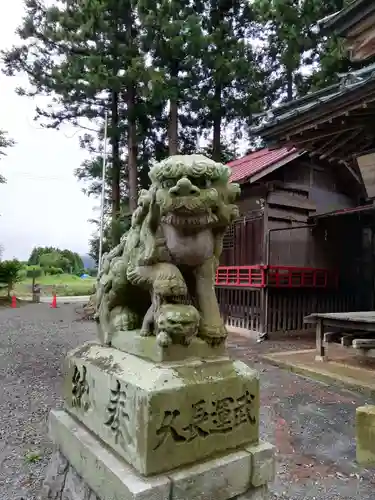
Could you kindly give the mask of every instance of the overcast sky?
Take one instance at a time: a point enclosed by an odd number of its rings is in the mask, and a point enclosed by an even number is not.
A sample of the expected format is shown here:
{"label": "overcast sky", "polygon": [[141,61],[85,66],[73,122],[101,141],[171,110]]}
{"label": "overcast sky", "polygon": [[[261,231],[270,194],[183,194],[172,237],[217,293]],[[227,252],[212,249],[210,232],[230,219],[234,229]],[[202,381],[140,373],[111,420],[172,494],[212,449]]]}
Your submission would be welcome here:
{"label": "overcast sky", "polygon": [[[15,88],[26,81],[22,78],[8,78],[0,74],[0,128],[8,131],[10,136],[18,143],[8,151],[8,156],[0,159],[0,174],[7,178],[7,183],[0,186],[0,243],[5,249],[3,258],[12,258],[27,259],[34,246],[56,246],[62,248],[68,248],[79,253],[87,253],[88,243],[93,227],[87,220],[95,214],[92,209],[98,205],[98,201],[87,197],[82,193],[82,183],[78,183],[73,174],[74,170],[85,158],[85,153],[79,146],[77,134],[72,137],[76,130],[65,127],[63,131],[41,130],[33,120],[34,112],[37,100],[15,95]],[[0,18],[0,49],[8,48],[17,41],[14,33],[23,16],[23,0],[12,0]]]}

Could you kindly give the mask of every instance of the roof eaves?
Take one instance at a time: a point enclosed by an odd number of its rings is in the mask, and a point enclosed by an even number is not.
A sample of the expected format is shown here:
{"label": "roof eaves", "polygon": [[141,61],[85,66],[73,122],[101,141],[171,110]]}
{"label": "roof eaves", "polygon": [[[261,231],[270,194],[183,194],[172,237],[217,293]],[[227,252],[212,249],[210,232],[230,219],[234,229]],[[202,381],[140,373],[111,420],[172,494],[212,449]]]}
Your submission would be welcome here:
{"label": "roof eaves", "polygon": [[346,215],[357,214],[363,212],[371,212],[375,210],[375,206],[372,204],[368,204],[366,205],[362,205],[355,207],[346,208],[342,209],[338,209],[333,211],[322,213],[315,214],[309,217],[310,220],[324,219],[335,216]]}
{"label": "roof eaves", "polygon": [[330,30],[336,32],[340,36],[345,36],[346,32],[366,16],[374,12],[375,12],[375,5],[373,0],[354,0],[351,4],[334,15],[322,20],[320,24],[324,31]]}
{"label": "roof eaves", "polygon": [[[254,127],[251,127],[251,131],[258,134],[277,126],[281,123],[286,122],[295,118],[301,116],[327,102],[332,102],[347,94],[359,89],[375,79],[375,63],[370,66],[358,71],[343,75],[340,83],[325,89],[326,91],[331,90],[333,92],[326,94],[322,91],[310,94],[309,99],[303,98],[297,100],[293,102],[294,106],[289,107],[290,111],[284,108],[284,112],[280,114],[281,106],[276,112],[276,108],[269,111],[266,117],[269,121]],[[355,78],[361,76],[359,71],[362,71],[363,78]]]}

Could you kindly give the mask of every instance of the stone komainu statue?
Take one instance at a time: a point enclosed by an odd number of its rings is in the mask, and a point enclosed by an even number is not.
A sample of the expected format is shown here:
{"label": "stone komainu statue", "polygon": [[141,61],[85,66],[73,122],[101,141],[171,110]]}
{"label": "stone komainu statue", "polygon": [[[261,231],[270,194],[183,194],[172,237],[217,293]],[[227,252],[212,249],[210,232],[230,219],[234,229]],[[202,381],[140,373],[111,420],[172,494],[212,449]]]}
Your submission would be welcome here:
{"label": "stone komainu statue", "polygon": [[[140,330],[141,336],[156,335],[160,344],[165,346],[171,343],[188,344],[195,334],[211,345],[217,345],[225,340],[227,333],[220,315],[214,288],[215,274],[222,248],[223,236],[228,226],[238,214],[237,206],[233,204],[239,193],[239,185],[229,183],[230,169],[201,155],[175,155],[152,167],[149,174],[152,183],[150,189],[141,191],[137,208],[132,217],[131,229],[123,236],[119,245],[103,257],[101,274],[98,279],[96,303],[96,319],[99,325],[99,335],[103,343],[110,344],[114,331]],[[191,299],[192,305],[187,305],[187,298]]]}

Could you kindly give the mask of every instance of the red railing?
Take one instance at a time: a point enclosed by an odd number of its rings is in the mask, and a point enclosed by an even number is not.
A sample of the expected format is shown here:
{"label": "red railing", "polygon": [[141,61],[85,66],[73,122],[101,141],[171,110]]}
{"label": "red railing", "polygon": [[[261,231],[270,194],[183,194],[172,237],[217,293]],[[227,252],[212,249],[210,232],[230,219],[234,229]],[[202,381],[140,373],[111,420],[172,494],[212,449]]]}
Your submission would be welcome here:
{"label": "red railing", "polygon": [[265,286],[265,274],[262,266],[230,266],[224,267],[225,266],[217,268],[216,274],[215,285],[233,286],[240,287],[256,287],[260,288]]}
{"label": "red railing", "polygon": [[257,265],[255,266],[222,266],[218,268],[216,274],[215,285],[220,286],[241,287],[262,288],[268,286],[280,288],[299,288],[306,287],[319,288],[336,287],[338,284],[338,276],[336,272],[325,269],[301,267],[289,266],[269,266]]}

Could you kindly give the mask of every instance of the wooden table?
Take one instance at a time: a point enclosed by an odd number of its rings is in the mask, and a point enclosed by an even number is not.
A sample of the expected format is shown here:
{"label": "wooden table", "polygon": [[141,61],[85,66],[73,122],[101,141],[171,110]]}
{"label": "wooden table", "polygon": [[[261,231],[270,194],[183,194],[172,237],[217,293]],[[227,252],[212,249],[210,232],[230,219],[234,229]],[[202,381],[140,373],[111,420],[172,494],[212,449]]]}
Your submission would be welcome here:
{"label": "wooden table", "polygon": [[325,356],[324,335],[326,328],[344,329],[342,331],[352,331],[375,332],[375,311],[364,311],[362,312],[330,313],[316,313],[308,315],[304,319],[305,323],[316,325],[316,348],[317,352],[315,360],[325,361],[326,357]]}

